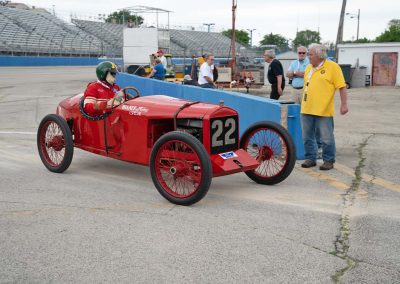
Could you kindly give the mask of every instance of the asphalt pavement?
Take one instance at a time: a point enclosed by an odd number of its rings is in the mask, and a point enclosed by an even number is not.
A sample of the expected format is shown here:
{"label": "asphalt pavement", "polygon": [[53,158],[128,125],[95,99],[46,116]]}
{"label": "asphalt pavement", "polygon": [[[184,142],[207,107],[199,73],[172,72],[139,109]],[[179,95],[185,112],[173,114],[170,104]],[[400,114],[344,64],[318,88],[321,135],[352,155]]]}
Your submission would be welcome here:
{"label": "asphalt pavement", "polygon": [[276,186],[265,186],[254,183],[243,173],[213,179],[209,192],[203,200],[189,207],[176,206],[165,200],[156,190],[151,180],[149,168],[102,157],[76,149],[70,168],[63,174],[50,173],[43,165],[37,152],[36,139],[37,126],[46,114],[55,112],[56,106],[62,99],[83,91],[88,82],[95,80],[94,67],[7,67],[0,70],[0,283],[96,283],[100,282],[111,283],[400,283],[400,114],[400,89],[389,87],[349,89],[349,114],[335,117],[335,130],[337,150],[337,162],[333,171],[321,172],[318,168],[302,169],[299,160],[291,176]]}

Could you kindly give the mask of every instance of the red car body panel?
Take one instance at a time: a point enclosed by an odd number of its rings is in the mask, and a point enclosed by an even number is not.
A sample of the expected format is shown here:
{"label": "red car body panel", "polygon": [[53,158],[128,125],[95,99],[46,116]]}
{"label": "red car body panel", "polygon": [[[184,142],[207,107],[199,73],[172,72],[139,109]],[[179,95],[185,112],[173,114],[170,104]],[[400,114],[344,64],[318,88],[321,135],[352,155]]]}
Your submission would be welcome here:
{"label": "red car body panel", "polygon": [[[154,143],[164,134],[175,130],[175,115],[179,123],[189,123],[189,120],[202,125],[199,131],[204,146],[210,157],[214,176],[220,176],[255,169],[260,163],[239,147],[239,136],[238,113],[229,107],[205,103],[197,103],[161,95],[140,97],[127,101],[119,106],[104,120],[93,121],[86,118],[80,113],[80,102],[83,95],[80,94],[62,101],[57,108],[57,114],[65,118],[71,128],[74,140],[74,146],[93,153],[121,160],[144,165],[149,165],[149,159]],[[224,146],[213,148],[212,143],[219,145],[223,139],[234,141],[227,152],[228,156],[224,155]],[[212,132],[212,126],[229,127],[227,132]]]}

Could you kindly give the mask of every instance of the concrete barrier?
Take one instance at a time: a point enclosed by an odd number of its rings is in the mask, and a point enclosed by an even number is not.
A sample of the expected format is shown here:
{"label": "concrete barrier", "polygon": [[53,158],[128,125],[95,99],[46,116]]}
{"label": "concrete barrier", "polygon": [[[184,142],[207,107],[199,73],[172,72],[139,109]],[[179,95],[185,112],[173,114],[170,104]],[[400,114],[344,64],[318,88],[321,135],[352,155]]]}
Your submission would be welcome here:
{"label": "concrete barrier", "polygon": [[[199,101],[217,104],[222,100],[226,106],[231,107],[239,112],[240,126],[240,136],[253,123],[266,120],[281,123],[281,104],[277,101],[266,98],[214,89],[206,89],[198,87],[181,85],[157,80],[149,79],[125,73],[120,73],[117,77],[117,84],[121,87],[133,86],[137,88],[143,96],[160,94],[193,101]],[[299,113],[300,109],[298,105],[293,104],[288,106],[288,130],[292,137],[295,143],[298,159],[302,159],[304,155],[303,145],[301,133],[300,117]]]}

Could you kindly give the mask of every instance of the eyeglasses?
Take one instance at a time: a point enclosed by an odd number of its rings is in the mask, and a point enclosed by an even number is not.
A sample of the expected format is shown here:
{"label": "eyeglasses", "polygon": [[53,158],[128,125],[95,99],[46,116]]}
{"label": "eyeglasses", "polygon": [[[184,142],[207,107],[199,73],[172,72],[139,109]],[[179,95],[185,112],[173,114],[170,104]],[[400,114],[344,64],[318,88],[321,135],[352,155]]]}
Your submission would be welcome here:
{"label": "eyeglasses", "polygon": [[298,52],[298,54],[306,54],[306,52]]}
{"label": "eyeglasses", "polygon": [[115,77],[117,73],[114,72],[110,72],[110,75],[114,77]]}

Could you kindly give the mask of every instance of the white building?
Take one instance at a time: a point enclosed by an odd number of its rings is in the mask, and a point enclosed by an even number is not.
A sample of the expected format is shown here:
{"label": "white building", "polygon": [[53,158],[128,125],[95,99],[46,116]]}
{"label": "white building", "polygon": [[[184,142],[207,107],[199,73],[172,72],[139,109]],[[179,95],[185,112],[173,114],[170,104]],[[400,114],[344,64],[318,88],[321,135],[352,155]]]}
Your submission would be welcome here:
{"label": "white building", "polygon": [[352,67],[365,66],[366,68],[366,75],[370,77],[372,87],[373,86],[400,86],[400,65],[398,61],[400,52],[400,43],[368,43],[364,44],[342,44],[338,45],[339,52],[338,53],[338,64],[351,64]]}

